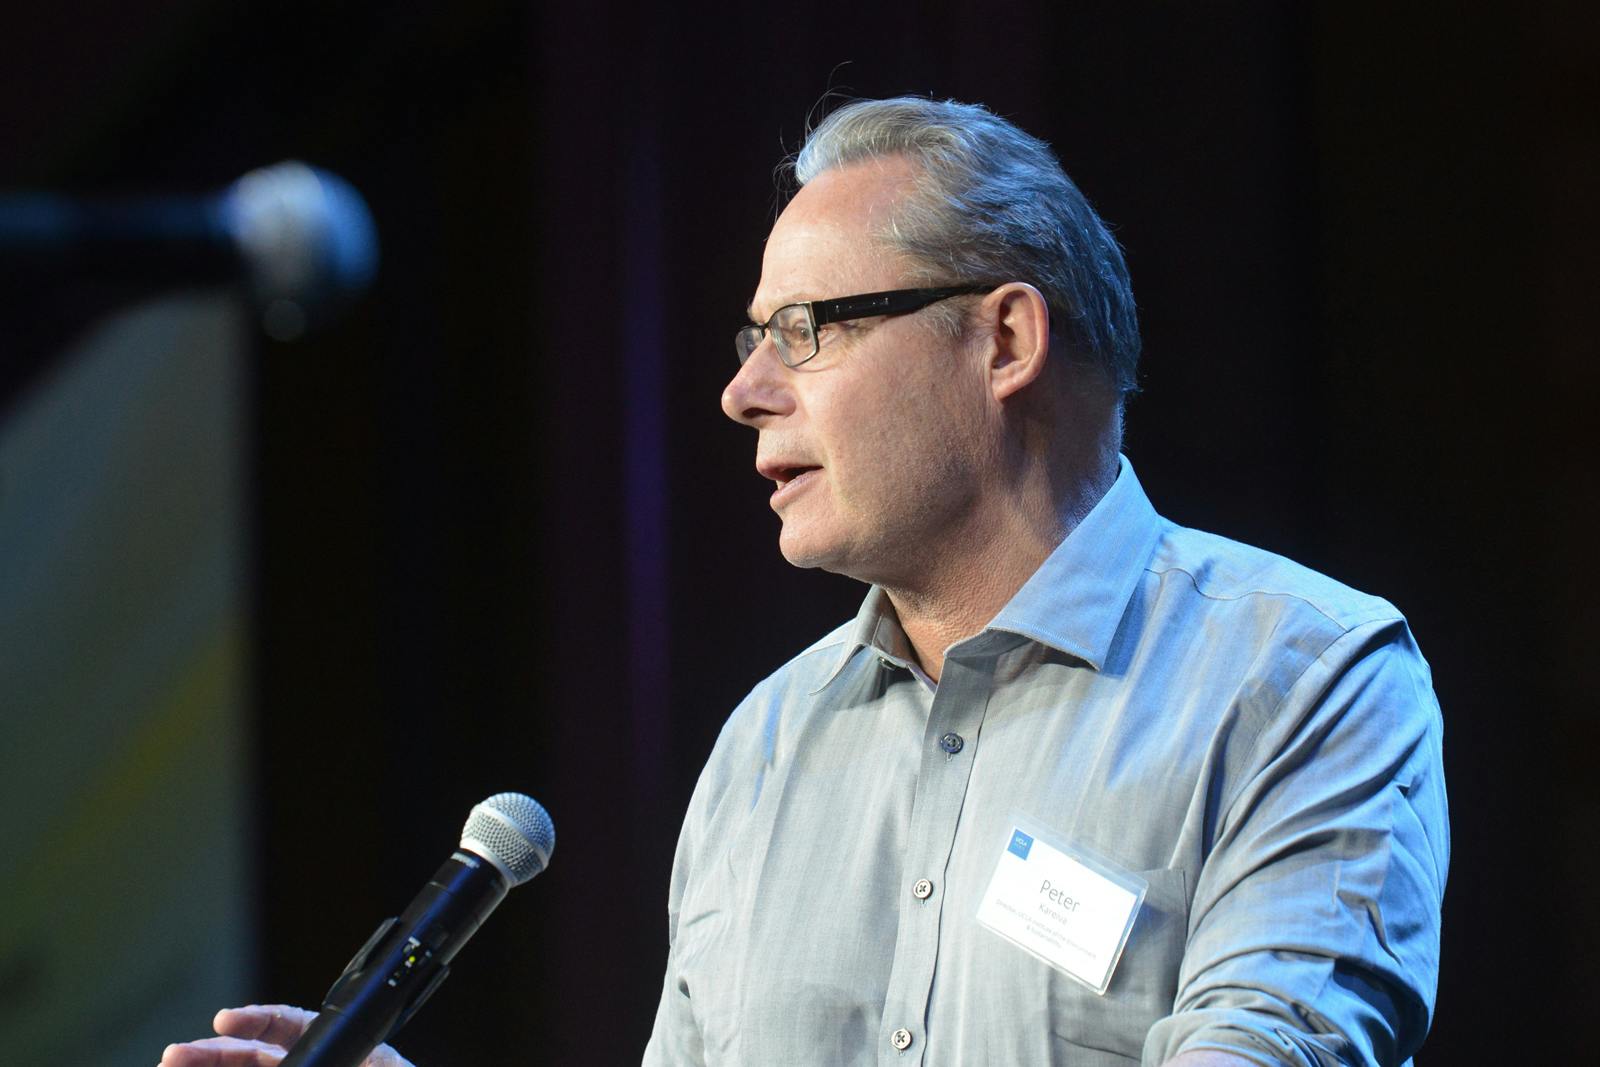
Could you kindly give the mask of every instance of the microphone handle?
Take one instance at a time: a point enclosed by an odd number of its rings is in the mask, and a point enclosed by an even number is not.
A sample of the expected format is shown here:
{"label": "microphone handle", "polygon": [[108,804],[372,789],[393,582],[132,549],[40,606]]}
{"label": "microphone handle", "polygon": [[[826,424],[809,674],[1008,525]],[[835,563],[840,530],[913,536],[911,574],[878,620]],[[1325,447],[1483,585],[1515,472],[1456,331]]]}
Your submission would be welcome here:
{"label": "microphone handle", "polygon": [[166,198],[79,200],[51,194],[0,195],[0,276],[38,277],[86,276],[90,278],[147,280],[152,271],[161,280],[209,281],[242,276],[246,265],[219,199]]}
{"label": "microphone handle", "polygon": [[442,865],[402,916],[383,921],[327,993],[318,1016],[291,1049],[279,1067],[359,1067],[371,1050],[397,1033],[447,976],[451,959],[505,895],[510,886],[492,864],[469,852],[458,851]]}

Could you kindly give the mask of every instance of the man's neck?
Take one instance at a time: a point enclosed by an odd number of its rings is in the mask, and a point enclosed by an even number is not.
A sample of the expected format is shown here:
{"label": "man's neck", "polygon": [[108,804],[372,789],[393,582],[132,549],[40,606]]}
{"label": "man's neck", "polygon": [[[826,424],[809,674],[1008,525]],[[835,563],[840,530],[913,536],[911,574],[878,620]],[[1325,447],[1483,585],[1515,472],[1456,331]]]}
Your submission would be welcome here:
{"label": "man's neck", "polygon": [[1091,477],[1078,480],[1070,492],[1048,506],[1031,511],[1025,508],[1010,508],[979,535],[951,538],[959,547],[935,560],[916,582],[881,582],[898,616],[898,620],[924,671],[937,683],[941,675],[945,652],[950,646],[981,631],[1015,595],[1111,487],[1118,469],[1114,462]]}

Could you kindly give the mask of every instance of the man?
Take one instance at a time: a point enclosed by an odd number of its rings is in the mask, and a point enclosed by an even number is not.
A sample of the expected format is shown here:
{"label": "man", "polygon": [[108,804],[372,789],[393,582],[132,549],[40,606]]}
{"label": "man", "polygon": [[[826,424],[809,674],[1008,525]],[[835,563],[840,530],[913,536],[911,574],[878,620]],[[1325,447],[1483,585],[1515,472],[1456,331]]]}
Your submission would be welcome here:
{"label": "man", "polygon": [[[756,469],[772,481],[786,559],[850,575],[872,585],[859,614],[761,683],[729,718],[684,820],[670,894],[668,966],[646,1064],[1171,1064],[1184,1067],[1260,1064],[1403,1063],[1421,1043],[1431,1018],[1448,844],[1439,717],[1426,666],[1395,609],[1284,560],[1160,520],[1119,452],[1123,399],[1134,388],[1139,342],[1131,292],[1117,245],[1043,144],[979,107],[904,98],[847,105],[812,132],[794,167],[801,187],[772,229],[724,411],[758,431]],[[283,1008],[222,1013],[217,1029],[235,1036],[169,1049],[166,1064],[222,1064],[292,1040],[308,1017]]]}
{"label": "man", "polygon": [[[1395,609],[1279,558],[1160,520],[1119,451],[1123,397],[1133,388],[1139,338],[1121,253],[1044,145],[979,107],[905,99],[847,105],[812,133],[794,165],[800,188],[773,228],[723,410],[758,431],[756,469],[773,482],[784,557],[872,584],[860,614],[765,680],[731,716],[700,780],[682,831],[669,902],[671,952],[647,1064],[1400,1064],[1421,1044],[1431,1018],[1448,842],[1438,714],[1425,665]],[[1122,914],[1112,907],[1084,927],[1075,900],[1145,890],[1118,959]],[[1056,871],[1074,871],[1074,890],[1018,882],[1036,835]],[[1079,961],[1061,941],[1103,939]]]}

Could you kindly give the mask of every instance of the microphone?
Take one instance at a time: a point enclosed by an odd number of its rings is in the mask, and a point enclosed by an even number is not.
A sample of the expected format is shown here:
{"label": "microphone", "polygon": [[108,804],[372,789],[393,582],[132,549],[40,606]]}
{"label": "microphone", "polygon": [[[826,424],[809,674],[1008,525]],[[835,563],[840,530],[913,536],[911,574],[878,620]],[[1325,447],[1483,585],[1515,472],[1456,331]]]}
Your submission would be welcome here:
{"label": "microphone", "polygon": [[371,1051],[398,1031],[447,976],[450,961],[509,890],[543,871],[554,848],[554,828],[547,813],[535,800],[518,793],[500,793],[474,806],[464,827],[459,849],[444,863],[401,916],[383,921],[330,989],[318,1015],[281,1062],[280,1067],[358,1067]]}
{"label": "microphone", "polygon": [[366,290],[379,262],[376,228],[361,194],[337,176],[301,162],[288,161],[247,173],[218,194],[207,197],[174,197],[81,199],[46,193],[0,195],[0,277],[18,281],[79,277],[112,282],[180,284],[244,279],[259,310],[268,333],[285,341],[303,333],[309,319]]}

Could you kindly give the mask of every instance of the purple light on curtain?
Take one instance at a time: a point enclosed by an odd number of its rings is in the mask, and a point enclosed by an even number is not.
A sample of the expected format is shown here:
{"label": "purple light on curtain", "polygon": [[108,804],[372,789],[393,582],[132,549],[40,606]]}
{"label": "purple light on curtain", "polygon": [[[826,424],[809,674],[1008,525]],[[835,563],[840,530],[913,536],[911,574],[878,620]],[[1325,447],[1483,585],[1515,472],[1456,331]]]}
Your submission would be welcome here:
{"label": "purple light on curtain", "polygon": [[650,116],[642,116],[633,136],[620,202],[626,205],[623,231],[622,270],[624,414],[624,490],[628,671],[634,781],[638,796],[649,800],[661,796],[669,753],[667,749],[668,630],[667,589],[668,488],[665,369],[669,354],[660,340],[669,334],[664,305],[659,150],[657,130]]}

